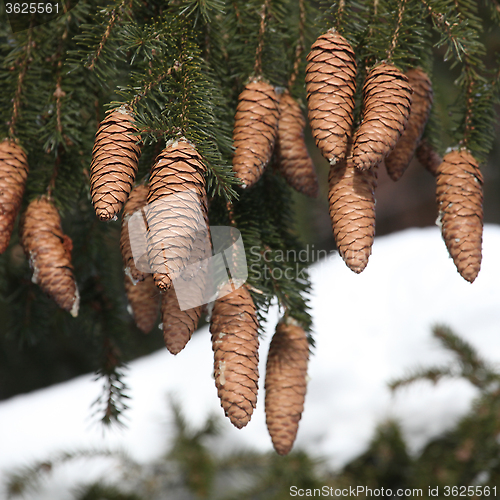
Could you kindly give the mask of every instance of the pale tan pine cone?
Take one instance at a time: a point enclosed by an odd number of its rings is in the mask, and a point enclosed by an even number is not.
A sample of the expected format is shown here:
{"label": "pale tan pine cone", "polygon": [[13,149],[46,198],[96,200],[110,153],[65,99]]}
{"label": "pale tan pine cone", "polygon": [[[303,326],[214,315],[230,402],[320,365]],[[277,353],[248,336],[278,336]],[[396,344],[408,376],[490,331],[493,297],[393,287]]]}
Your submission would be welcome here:
{"label": "pale tan pine cone", "polygon": [[233,160],[233,170],[237,178],[241,180],[244,188],[248,188],[252,186],[259,180],[271,158],[278,131],[278,118],[279,114],[278,103],[278,97],[273,86],[263,80],[257,79],[247,84],[239,96],[233,131],[233,142],[235,149]]}
{"label": "pale tan pine cone", "polygon": [[346,156],[349,139],[352,133],[355,89],[356,89],[356,64],[354,51],[346,39],[332,28],[315,41],[307,58],[308,63],[305,76],[308,104],[308,116],[313,137],[322,154],[330,163],[334,164]]}
{"label": "pale tan pine cone", "polygon": [[92,155],[92,162],[90,168],[90,184],[92,201],[98,218],[102,220],[110,220],[116,218],[118,213],[127,199],[133,187],[138,167],[138,163],[141,152],[140,147],[137,143],[139,138],[136,134],[138,130],[132,117],[124,106],[109,113],[101,123],[96,134]]}
{"label": "pale tan pine cone", "polygon": [[381,63],[370,70],[366,78],[363,90],[363,101],[362,122],[354,135],[352,153],[354,165],[361,170],[367,170],[378,164],[392,151],[405,129],[409,115],[412,97],[412,90],[405,75],[395,67],[386,63]]}
{"label": "pale tan pine cone", "polygon": [[[242,428],[249,422],[257,401],[258,381],[258,323],[255,306],[247,287],[243,286],[219,298],[215,302],[212,314],[210,330],[212,335],[212,345],[214,353],[214,373],[215,381],[221,403],[226,415],[237,428]],[[231,289],[229,283],[222,290],[223,294]]]}
{"label": "pale tan pine cone", "polygon": [[392,180],[397,181],[403,175],[415,153],[415,151],[423,133],[429,117],[433,100],[433,93],[431,80],[425,72],[419,68],[415,68],[406,72],[410,86],[413,90],[410,113],[406,128],[401,137],[392,151],[385,159],[385,165],[388,173]]}
{"label": "pale tan pine cone", "polygon": [[134,283],[128,275],[125,275],[125,288],[132,315],[137,326],[143,333],[148,333],[154,328],[157,322],[160,300],[160,293],[154,283],[153,276],[149,274],[141,281]]}
{"label": "pale tan pine cone", "polygon": [[302,194],[312,197],[317,197],[319,189],[317,176],[313,162],[308,153],[304,138],[304,134],[305,120],[299,105],[287,91],[281,97],[279,107],[280,110],[278,132],[279,170],[289,185]]}
{"label": "pale tan pine cone", "polygon": [[22,148],[15,142],[9,139],[4,139],[0,144],[0,255],[6,250],[9,244],[17,215],[20,209],[29,169],[26,155]]}
{"label": "pale tan pine cone", "polygon": [[170,288],[173,278],[182,274],[183,269],[190,264],[191,253],[197,240],[204,236],[209,239],[208,213],[205,176],[206,168],[194,145],[184,138],[169,142],[157,158],[151,170],[149,183],[148,204],[146,212],[148,227],[148,259],[157,287],[164,291]]}
{"label": "pale tan pine cone", "polygon": [[330,167],[329,180],[329,199],[330,215],[334,236],[339,253],[349,268],[356,273],[362,272],[367,265],[374,239],[375,231],[375,197],[374,192],[377,183],[376,168],[360,171],[354,165],[351,157]]}
{"label": "pale tan pine cone", "polygon": [[478,275],[481,266],[482,254],[483,208],[483,193],[482,189],[483,179],[478,163],[472,155],[466,150],[447,153],[437,171],[436,184],[437,201],[442,235],[450,254],[459,272],[463,278],[472,283]]}
{"label": "pale tan pine cone", "polygon": [[293,320],[289,319],[279,323],[271,342],[266,365],[265,400],[266,424],[275,449],[279,455],[287,455],[291,450],[297,434],[299,422],[302,415],[307,386],[307,371],[309,355],[309,346],[306,332]]}
{"label": "pale tan pine cone", "polygon": [[36,284],[63,309],[69,312],[74,317],[78,316],[79,302],[79,295],[71,261],[72,240],[62,232],[61,220],[57,209],[47,197],[41,197],[31,202],[23,216],[21,227],[21,243],[33,270],[32,281]]}

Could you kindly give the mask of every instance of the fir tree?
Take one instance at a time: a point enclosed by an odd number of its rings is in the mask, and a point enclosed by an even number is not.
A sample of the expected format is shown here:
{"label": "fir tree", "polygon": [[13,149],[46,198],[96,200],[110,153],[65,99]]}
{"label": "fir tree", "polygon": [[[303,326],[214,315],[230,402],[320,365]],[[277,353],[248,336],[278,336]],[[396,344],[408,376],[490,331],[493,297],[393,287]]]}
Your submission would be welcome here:
{"label": "fir tree", "polygon": [[[49,331],[60,331],[77,338],[84,338],[95,346],[95,370],[104,380],[105,391],[99,402],[104,422],[118,421],[125,409],[126,385],[123,380],[124,366],[132,354],[134,328],[126,310],[118,222],[98,222],[91,205],[89,191],[90,168],[95,134],[110,109],[125,112],[134,119],[126,143],[134,136],[142,154],[133,169],[136,183],[147,182],[150,168],[169,142],[184,137],[196,150],[203,164],[210,225],[236,226],[242,233],[248,262],[259,261],[249,268],[248,284],[261,326],[269,306],[276,300],[284,316],[293,318],[312,338],[307,299],[310,286],[303,263],[285,262],[281,256],[302,246],[295,232],[291,190],[280,173],[279,155],[271,156],[262,176],[253,187],[245,189],[232,168],[233,152],[232,134],[239,97],[249,81],[266,81],[279,94],[286,89],[297,102],[307,102],[304,83],[307,52],[317,37],[333,27],[352,48],[357,68],[351,120],[354,133],[363,115],[363,84],[371,69],[384,62],[394,68],[395,79],[411,68],[419,67],[432,77],[432,65],[443,58],[450,71],[458,71],[452,128],[439,145],[430,131],[439,117],[436,113],[425,135],[441,154],[448,147],[463,147],[481,162],[492,148],[500,72],[491,64],[481,39],[486,16],[474,0],[399,0],[322,2],[282,0],[183,0],[177,1],[139,0],[64,0],[56,17],[32,16],[26,26],[21,25],[19,16],[0,6],[9,17],[0,28],[0,137],[18,144],[27,154],[29,169],[21,214],[30,202],[45,195],[62,215],[64,233],[73,241],[72,263],[81,298],[80,313],[75,320],[48,301],[33,281],[27,259],[19,259],[18,235],[14,231],[9,248],[0,258],[0,293],[10,308],[9,333],[17,339],[41,343]],[[488,2],[495,22],[500,23],[495,2]],[[293,280],[286,271],[292,266],[297,275]],[[398,134],[402,132],[405,119],[400,119]]]}

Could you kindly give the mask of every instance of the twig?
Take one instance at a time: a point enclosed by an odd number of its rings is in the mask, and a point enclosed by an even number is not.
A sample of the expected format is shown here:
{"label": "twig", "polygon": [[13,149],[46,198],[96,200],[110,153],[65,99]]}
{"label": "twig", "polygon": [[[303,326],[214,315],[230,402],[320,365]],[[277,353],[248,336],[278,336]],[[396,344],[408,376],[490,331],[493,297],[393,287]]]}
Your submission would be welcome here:
{"label": "twig", "polygon": [[270,0],[265,0],[262,6],[260,16],[261,16],[258,45],[256,51],[256,57],[254,69],[254,74],[257,76],[261,75],[262,71],[262,53],[264,44],[265,24],[268,9],[269,9]]}
{"label": "twig", "polygon": [[[306,13],[305,10],[304,0],[299,0],[299,39],[296,46],[295,55],[295,59],[292,73],[289,80],[288,85],[288,89],[291,89],[298,75],[299,68],[301,56],[304,49],[305,42],[304,41],[304,30]],[[344,2],[344,0],[341,1]]]}
{"label": "twig", "polygon": [[405,6],[405,0],[400,0],[398,13],[398,17],[396,26],[391,43],[390,47],[387,54],[387,60],[391,60],[395,49],[397,45],[397,42],[402,23]]}

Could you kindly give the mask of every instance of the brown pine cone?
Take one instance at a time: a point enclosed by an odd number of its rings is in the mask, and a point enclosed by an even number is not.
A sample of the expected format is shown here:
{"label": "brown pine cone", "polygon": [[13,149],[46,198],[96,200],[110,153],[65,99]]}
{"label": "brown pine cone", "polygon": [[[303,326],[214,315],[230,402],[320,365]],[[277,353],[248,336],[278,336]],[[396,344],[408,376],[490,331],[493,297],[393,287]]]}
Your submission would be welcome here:
{"label": "brown pine cone", "polygon": [[477,162],[471,154],[465,150],[449,152],[444,158],[437,171],[436,188],[437,201],[442,234],[449,252],[459,272],[463,278],[472,283],[479,273],[482,257],[481,253],[483,224],[483,194],[482,190],[483,178]]}
{"label": "brown pine cone", "polygon": [[[215,381],[222,407],[232,423],[238,428],[242,428],[249,422],[257,401],[258,381],[258,323],[255,306],[248,290],[243,286],[219,298],[215,302],[212,314],[210,330],[212,334],[212,345],[214,353],[214,373]],[[229,283],[222,290],[222,294],[231,289]]]}
{"label": "brown pine cone", "polygon": [[130,308],[129,312],[131,313],[138,328],[144,333],[150,332],[154,327],[157,321],[160,298],[160,294],[154,283],[152,275],[146,275],[143,281],[140,281],[135,284],[128,275],[125,275],[125,288]]}
{"label": "brown pine cone", "polygon": [[386,63],[382,63],[371,69],[366,78],[363,90],[363,117],[360,125],[354,136],[352,153],[354,165],[361,170],[367,170],[378,164],[392,151],[404,130],[409,116],[412,96],[412,90],[405,75],[395,67]]}
{"label": "brown pine cone", "polygon": [[182,351],[190,339],[193,333],[196,329],[202,312],[202,305],[182,311],[179,306],[174,287],[172,287],[162,294],[162,301],[161,306],[163,334],[165,344],[170,353],[175,355]]}
{"label": "brown pine cone", "polygon": [[409,70],[406,74],[410,85],[413,90],[409,119],[405,130],[395,147],[385,160],[385,165],[388,173],[392,180],[397,181],[403,175],[415,153],[418,144],[423,133],[430,114],[433,100],[433,95],[432,84],[427,74],[419,68]]}
{"label": "brown pine cone", "polygon": [[239,97],[235,118],[233,134],[233,142],[235,149],[233,160],[233,168],[236,177],[242,181],[242,187],[247,188],[251,187],[259,180],[271,158],[277,134],[279,113],[278,106],[278,98],[272,85],[261,80],[254,80],[245,86]]}
{"label": "brown pine cone", "polygon": [[8,247],[17,214],[20,208],[28,173],[28,167],[27,156],[20,146],[13,141],[5,138],[0,144],[0,254],[2,254]]}
{"label": "brown pine cone", "polygon": [[308,115],[313,137],[323,155],[332,165],[345,157],[349,138],[352,131],[355,89],[356,85],[356,66],[355,55],[349,43],[337,32],[332,28],[326,33],[320,36],[312,46],[307,59],[308,63],[305,76],[308,104]]}
{"label": "brown pine cone", "polygon": [[143,281],[148,274],[142,270],[137,269],[132,251],[132,240],[146,235],[138,234],[129,235],[129,228],[128,224],[130,219],[136,212],[141,210],[144,217],[144,208],[147,203],[148,187],[144,185],[139,185],[132,190],[123,210],[121,226],[120,245],[125,273],[131,278],[133,282]]}
{"label": "brown pine cone", "polygon": [[418,160],[433,176],[437,176],[437,171],[439,166],[442,162],[442,158],[432,147],[427,140],[423,139],[420,143],[416,151],[416,155]]}
{"label": "brown pine cone", "polygon": [[141,151],[138,141],[137,130],[132,117],[125,108],[122,107],[109,113],[101,123],[96,135],[92,155],[92,162],[90,168],[90,181],[92,201],[97,215],[100,220],[110,220],[115,218],[126,201],[134,183]]}
{"label": "brown pine cone", "polygon": [[201,157],[193,145],[184,138],[169,142],[157,158],[150,175],[147,213],[148,229],[148,258],[157,287],[164,291],[170,287],[173,278],[179,275],[188,264],[194,243],[201,237],[209,234],[205,175],[206,169]]}
{"label": "brown pine cone", "polygon": [[307,386],[307,370],[309,354],[309,347],[306,332],[291,319],[286,322],[279,322],[271,342],[266,365],[265,400],[266,424],[276,452],[281,455],[287,455],[291,450],[297,434],[299,422],[304,408],[304,403]]}
{"label": "brown pine cone", "polygon": [[339,253],[349,268],[356,273],[363,271],[367,264],[370,255],[375,233],[375,199],[374,192],[377,183],[376,168],[362,171],[355,168],[351,156],[348,159],[330,167],[329,180],[329,197],[330,215],[334,236]]}
{"label": "brown pine cone", "polygon": [[69,312],[74,317],[78,316],[79,302],[79,295],[71,261],[72,242],[70,238],[63,234],[59,213],[53,204],[44,196],[31,202],[23,216],[21,227],[21,243],[33,270],[32,281],[36,284],[63,309]]}
{"label": "brown pine cone", "polygon": [[278,139],[279,163],[280,171],[288,184],[299,192],[311,197],[317,197],[319,188],[317,176],[313,162],[308,153],[304,138],[304,134],[305,120],[303,116],[299,105],[287,91],[281,97],[279,106]]}

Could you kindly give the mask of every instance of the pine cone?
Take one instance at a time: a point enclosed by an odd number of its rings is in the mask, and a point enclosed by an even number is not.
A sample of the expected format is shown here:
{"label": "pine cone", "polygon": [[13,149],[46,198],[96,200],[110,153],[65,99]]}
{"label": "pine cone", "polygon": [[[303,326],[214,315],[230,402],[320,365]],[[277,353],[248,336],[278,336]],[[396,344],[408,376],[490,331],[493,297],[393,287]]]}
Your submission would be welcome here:
{"label": "pine cone", "polygon": [[395,146],[406,126],[410,111],[412,90],[405,75],[392,65],[383,63],[373,68],[368,74],[363,89],[363,114],[362,123],[354,135],[353,144],[353,160],[356,167],[361,170],[367,170],[380,163],[391,151]]}
{"label": "pine cone", "polygon": [[175,275],[179,275],[189,262],[192,249],[196,240],[209,233],[205,175],[206,168],[201,157],[192,144],[184,138],[169,142],[156,160],[150,175],[147,213],[148,227],[148,257],[157,287],[164,291],[169,288]]}
{"label": "pine cone", "polygon": [[368,262],[375,233],[375,201],[374,192],[377,182],[376,169],[361,171],[355,168],[351,156],[348,159],[330,167],[329,180],[329,196],[330,216],[336,244],[341,256],[349,268],[356,273],[363,271]]}
{"label": "pine cone", "polygon": [[130,308],[129,312],[131,313],[137,326],[142,332],[147,333],[153,329],[157,321],[159,305],[159,292],[155,285],[151,275],[146,275],[143,281],[140,281],[135,284],[128,275],[125,275],[125,288]]}
{"label": "pine cone", "polygon": [[19,145],[8,139],[4,139],[0,144],[0,254],[2,254],[8,247],[17,214],[20,208],[28,173],[28,164],[26,155]]}
{"label": "pine cone", "polygon": [[266,365],[265,398],[266,424],[275,449],[279,455],[286,455],[291,451],[298,430],[298,426],[304,407],[304,402],[307,386],[307,370],[309,354],[309,345],[305,331],[292,320],[278,324],[271,342]]}
{"label": "pine cone", "polygon": [[318,181],[313,162],[308,153],[304,138],[304,134],[305,120],[303,116],[299,105],[288,92],[285,92],[280,99],[279,109],[280,113],[278,129],[278,140],[279,160],[280,171],[288,184],[299,192],[311,197],[317,197],[319,188]]}
{"label": "pine cone", "polygon": [[175,355],[182,351],[190,339],[193,333],[196,329],[202,312],[202,306],[198,306],[191,309],[181,310],[177,299],[175,289],[172,287],[162,294],[162,303],[161,305],[162,315],[163,335],[166,347],[170,352]]}
{"label": "pine cone", "polygon": [[313,137],[323,155],[332,165],[345,157],[349,138],[352,132],[355,88],[356,84],[356,66],[355,55],[349,43],[338,33],[333,28],[326,33],[320,36],[313,45],[307,58],[308,63],[306,70],[306,84],[308,104],[308,115]]}
{"label": "pine cone", "polygon": [[[137,269],[132,251],[132,240],[143,236],[139,234],[129,234],[129,228],[128,224],[131,216],[145,207],[147,203],[148,187],[144,185],[139,185],[132,190],[123,210],[121,226],[120,246],[125,272],[132,280],[135,283],[139,281],[143,281],[148,274],[143,271]],[[142,212],[144,216],[144,210]]]}
{"label": "pine cone", "polygon": [[30,263],[33,273],[32,281],[36,284],[63,309],[69,312],[74,317],[78,316],[79,302],[79,295],[76,282],[73,273],[73,267],[71,263],[71,257],[72,243],[70,238],[63,234],[59,213],[53,204],[44,196],[30,203],[23,217],[21,228],[21,243]]}
{"label": "pine cone", "polygon": [[481,253],[483,222],[483,194],[482,190],[483,178],[476,160],[467,150],[453,151],[445,155],[437,171],[436,188],[437,199],[442,235],[451,256],[459,272],[463,278],[472,283],[479,273],[482,257]]}
{"label": "pine cone", "polygon": [[433,176],[437,176],[437,171],[439,166],[442,162],[442,158],[432,147],[427,141],[428,140],[423,139],[420,143],[417,149],[416,154],[418,160]]}
{"label": "pine cone", "polygon": [[[213,309],[210,330],[212,334],[212,343],[214,354],[214,375],[219,397],[226,415],[237,428],[243,428],[249,421],[256,405],[258,386],[258,323],[255,306],[248,290],[243,286],[216,300]],[[221,293],[229,289],[229,282]]]}
{"label": "pine cone", "polygon": [[279,111],[278,106],[278,99],[273,86],[261,80],[254,80],[245,86],[239,97],[235,118],[233,134],[233,140],[235,151],[233,159],[233,168],[236,177],[242,181],[244,189],[254,185],[261,177],[265,168],[270,160],[277,135]]}
{"label": "pine cone", "polygon": [[129,194],[132,189],[137,171],[139,158],[141,153],[140,147],[137,143],[138,139],[137,130],[131,115],[123,107],[109,113],[101,123],[96,135],[95,142],[92,153],[92,162],[90,168],[90,180],[92,201],[97,215],[101,220],[110,220],[115,218],[127,199]]}
{"label": "pine cone", "polygon": [[410,113],[406,128],[395,147],[385,160],[385,165],[388,173],[392,180],[397,181],[402,175],[407,168],[414,155],[418,144],[423,133],[430,114],[433,98],[432,84],[428,76],[423,70],[418,68],[409,70],[406,74],[409,83],[413,91]]}

